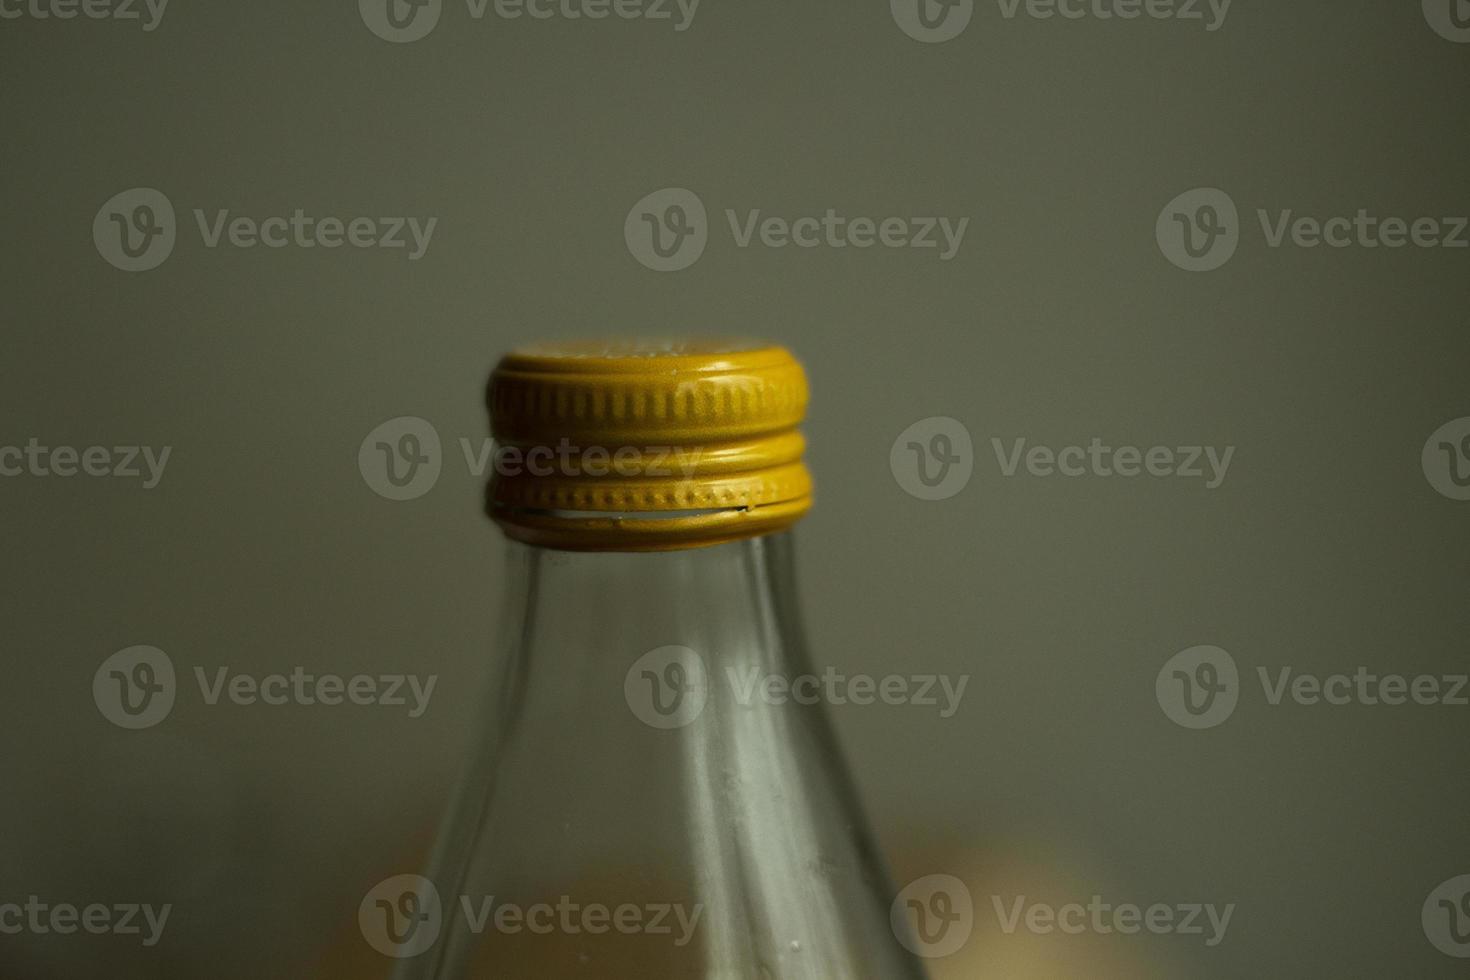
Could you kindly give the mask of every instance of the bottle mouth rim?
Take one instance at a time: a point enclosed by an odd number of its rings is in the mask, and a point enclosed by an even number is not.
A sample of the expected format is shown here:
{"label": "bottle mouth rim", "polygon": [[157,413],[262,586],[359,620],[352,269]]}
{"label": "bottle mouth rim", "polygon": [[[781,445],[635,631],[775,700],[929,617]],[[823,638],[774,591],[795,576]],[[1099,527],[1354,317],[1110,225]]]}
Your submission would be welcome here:
{"label": "bottle mouth rim", "polygon": [[647,511],[613,511],[519,508],[490,505],[489,514],[510,539],[529,545],[567,551],[663,551],[713,546],[788,529],[810,509],[813,500],[809,494],[797,498],[756,506]]}

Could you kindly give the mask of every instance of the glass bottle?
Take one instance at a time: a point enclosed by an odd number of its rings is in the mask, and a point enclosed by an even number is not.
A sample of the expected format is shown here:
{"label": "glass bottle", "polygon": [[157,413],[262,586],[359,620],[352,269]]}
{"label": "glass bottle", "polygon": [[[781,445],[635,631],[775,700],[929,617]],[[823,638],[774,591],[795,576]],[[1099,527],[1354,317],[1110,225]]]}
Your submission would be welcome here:
{"label": "glass bottle", "polygon": [[426,877],[409,876],[364,908],[364,929],[379,916],[402,980],[465,978],[719,978],[723,980],[901,980],[924,975],[890,926],[890,888],[818,695],[809,663],[797,609],[790,527],[811,505],[797,425],[805,411],[806,381],[799,364],[780,347],[744,342],[628,342],[532,348],[506,356],[491,379],[491,419],[497,447],[488,510],[511,540],[500,661],[465,778]]}

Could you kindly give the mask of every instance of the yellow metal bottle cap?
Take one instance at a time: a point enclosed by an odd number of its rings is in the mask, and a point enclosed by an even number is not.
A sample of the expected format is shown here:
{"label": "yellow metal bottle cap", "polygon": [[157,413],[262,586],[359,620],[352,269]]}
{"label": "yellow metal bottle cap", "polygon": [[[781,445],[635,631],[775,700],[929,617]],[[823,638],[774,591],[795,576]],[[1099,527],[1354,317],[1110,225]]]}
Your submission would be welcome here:
{"label": "yellow metal bottle cap", "polygon": [[506,355],[492,374],[488,401],[496,447],[487,508],[508,536],[527,543],[563,549],[637,551],[699,547],[784,529],[811,507],[811,478],[802,460],[804,441],[797,428],[804,415],[809,390],[802,367],[786,348],[759,342],[723,339],[593,341],[526,347]]}

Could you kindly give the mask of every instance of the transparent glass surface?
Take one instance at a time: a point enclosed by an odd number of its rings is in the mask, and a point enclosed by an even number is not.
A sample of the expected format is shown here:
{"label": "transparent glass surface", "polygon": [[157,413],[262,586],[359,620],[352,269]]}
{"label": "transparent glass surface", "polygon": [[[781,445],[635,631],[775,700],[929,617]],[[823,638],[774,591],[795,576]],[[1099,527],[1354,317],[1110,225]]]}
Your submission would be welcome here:
{"label": "transparent glass surface", "polygon": [[512,544],[503,669],[485,709],[474,762],[428,871],[441,907],[434,945],[400,964],[399,979],[604,977],[816,980],[921,978],[924,972],[897,941],[888,919],[893,894],[872,843],[820,700],[762,695],[768,677],[791,679],[813,673],[801,640],[789,533],[706,548],[649,554],[556,552]]}

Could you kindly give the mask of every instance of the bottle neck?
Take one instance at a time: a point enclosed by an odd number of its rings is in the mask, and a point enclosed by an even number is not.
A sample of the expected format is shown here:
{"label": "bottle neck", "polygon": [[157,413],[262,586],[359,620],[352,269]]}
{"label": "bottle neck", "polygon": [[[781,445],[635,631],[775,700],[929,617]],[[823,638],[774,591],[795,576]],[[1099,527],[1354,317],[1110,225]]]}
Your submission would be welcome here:
{"label": "bottle neck", "polygon": [[552,966],[596,961],[600,975],[642,976],[918,979],[919,974],[890,929],[891,888],[863,825],[860,807],[820,702],[763,696],[764,681],[810,673],[796,611],[791,536],[784,533],[696,549],[654,553],[577,553],[513,545],[503,660],[479,736],[479,760],[469,775],[434,862],[442,893],[531,907],[568,897],[583,907],[681,909],[689,928],[678,942],[653,932],[623,936],[484,934],[461,920],[451,921],[429,968],[434,977],[571,975]]}
{"label": "bottle neck", "polygon": [[[793,545],[790,531],[708,547],[660,552],[569,552],[511,543],[510,564],[512,596],[507,611],[521,610],[508,624],[516,633],[506,646],[523,654],[523,667],[534,670],[546,659],[564,660],[592,675],[607,675],[611,666],[623,670],[652,652],[674,647],[696,651],[710,670],[760,665],[784,671],[804,660],[797,614]],[[669,661],[675,654],[661,654],[650,661]]]}

